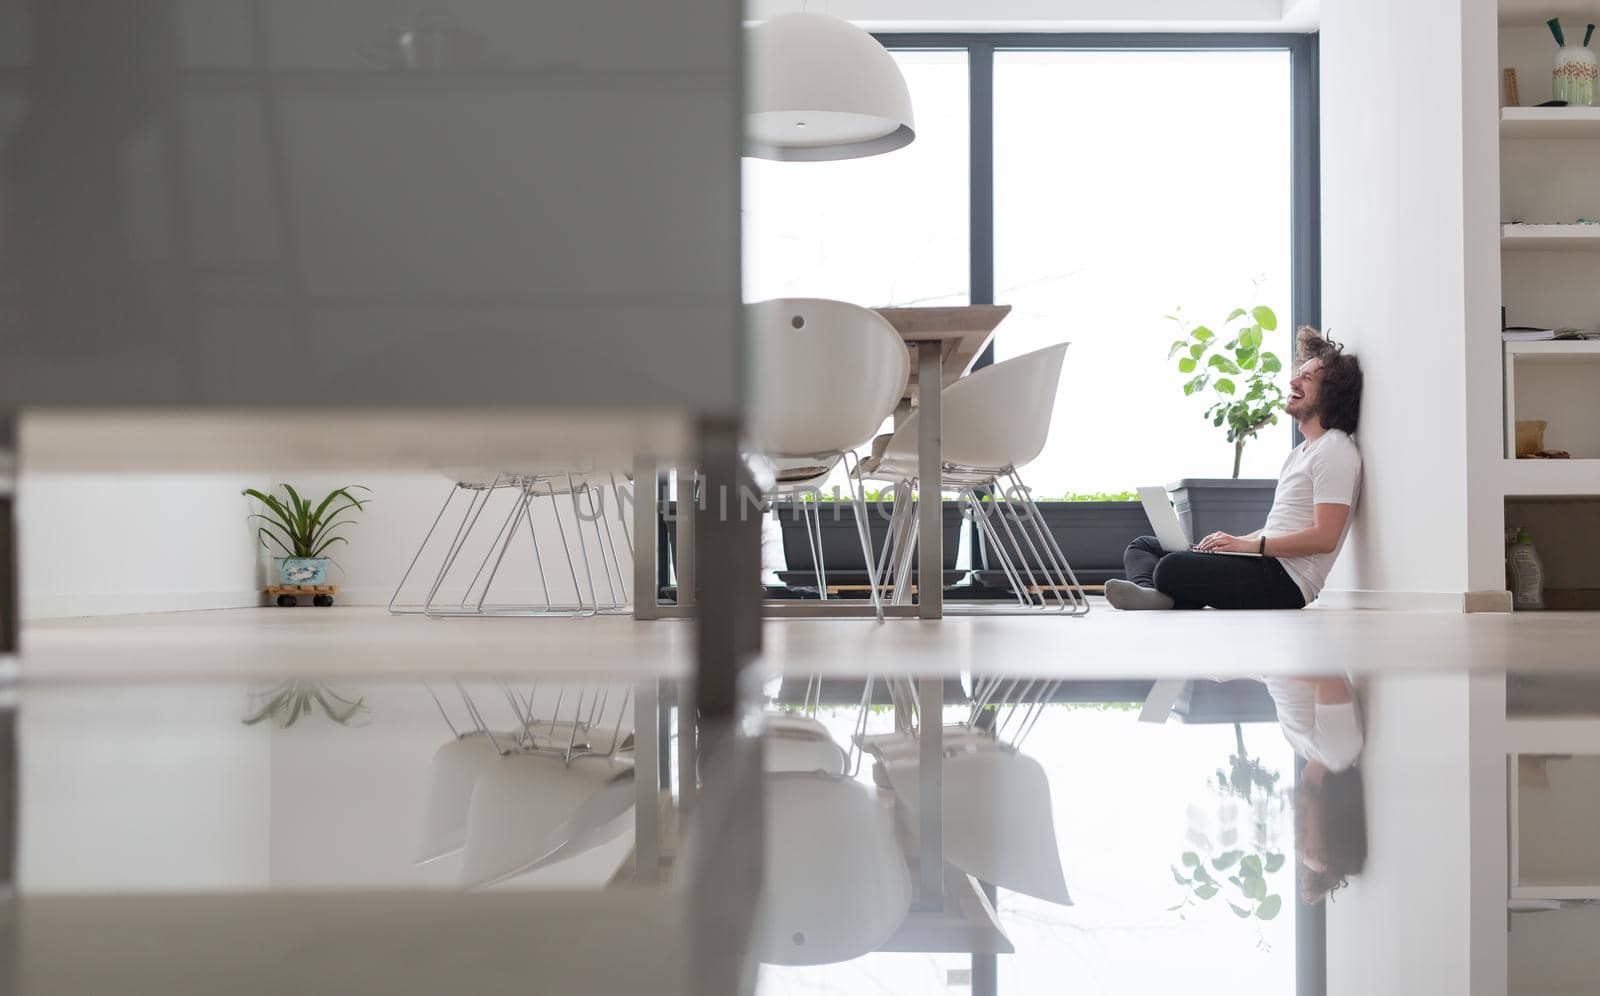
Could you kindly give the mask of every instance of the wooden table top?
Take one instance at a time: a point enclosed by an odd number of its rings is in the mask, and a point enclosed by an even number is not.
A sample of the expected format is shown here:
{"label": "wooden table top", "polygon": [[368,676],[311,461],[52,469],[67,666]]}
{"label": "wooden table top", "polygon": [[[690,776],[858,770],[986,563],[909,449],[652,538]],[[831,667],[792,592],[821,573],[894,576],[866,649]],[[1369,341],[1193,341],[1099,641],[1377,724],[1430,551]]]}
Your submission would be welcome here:
{"label": "wooden table top", "polygon": [[[1010,305],[971,305],[950,307],[901,307],[876,309],[895,329],[907,343],[940,342],[942,350],[941,363],[942,386],[948,386],[963,376],[993,337],[995,329],[1011,310]],[[914,399],[918,381],[917,364],[913,362],[905,397]]]}

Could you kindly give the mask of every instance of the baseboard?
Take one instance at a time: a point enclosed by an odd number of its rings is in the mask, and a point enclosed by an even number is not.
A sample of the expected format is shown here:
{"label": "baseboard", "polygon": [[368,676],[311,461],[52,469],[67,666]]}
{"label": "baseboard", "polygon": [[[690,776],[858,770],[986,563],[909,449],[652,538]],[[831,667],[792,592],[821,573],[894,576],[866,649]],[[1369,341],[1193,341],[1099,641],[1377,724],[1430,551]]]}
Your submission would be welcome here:
{"label": "baseboard", "polygon": [[1331,589],[1323,591],[1314,604],[1325,608],[1387,611],[1460,613],[1467,612],[1510,612],[1510,594],[1502,591],[1460,592],[1430,592],[1351,589]]}
{"label": "baseboard", "polygon": [[1511,591],[1501,590],[1466,592],[1464,611],[1471,613],[1510,613],[1513,608],[1513,597]]}
{"label": "baseboard", "polygon": [[137,614],[251,607],[263,604],[263,596],[258,589],[199,592],[193,591],[167,592],[68,593],[24,596],[22,615],[23,620]]}

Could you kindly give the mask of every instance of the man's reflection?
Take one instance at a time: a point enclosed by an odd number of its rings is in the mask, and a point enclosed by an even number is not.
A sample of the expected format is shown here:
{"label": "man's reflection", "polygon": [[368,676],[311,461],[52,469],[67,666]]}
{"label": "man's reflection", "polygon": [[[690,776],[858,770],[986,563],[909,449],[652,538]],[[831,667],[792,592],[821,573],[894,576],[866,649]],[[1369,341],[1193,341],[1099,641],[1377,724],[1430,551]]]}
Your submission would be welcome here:
{"label": "man's reflection", "polygon": [[1348,877],[1362,871],[1367,853],[1363,782],[1357,765],[1364,743],[1358,704],[1350,683],[1343,677],[1262,679],[1275,703],[1279,725],[1295,753],[1305,760],[1294,795],[1295,835],[1302,898],[1308,903],[1320,903],[1329,893],[1348,884]]}

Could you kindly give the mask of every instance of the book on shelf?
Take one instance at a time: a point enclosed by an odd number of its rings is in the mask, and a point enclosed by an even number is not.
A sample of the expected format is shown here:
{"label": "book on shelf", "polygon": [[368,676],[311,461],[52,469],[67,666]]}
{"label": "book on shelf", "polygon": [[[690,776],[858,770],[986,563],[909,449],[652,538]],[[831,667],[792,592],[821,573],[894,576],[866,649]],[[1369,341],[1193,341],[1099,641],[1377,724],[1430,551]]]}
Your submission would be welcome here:
{"label": "book on shelf", "polygon": [[1530,327],[1506,327],[1501,332],[1503,342],[1569,341],[1578,340],[1600,340],[1600,330],[1573,328],[1545,329]]}

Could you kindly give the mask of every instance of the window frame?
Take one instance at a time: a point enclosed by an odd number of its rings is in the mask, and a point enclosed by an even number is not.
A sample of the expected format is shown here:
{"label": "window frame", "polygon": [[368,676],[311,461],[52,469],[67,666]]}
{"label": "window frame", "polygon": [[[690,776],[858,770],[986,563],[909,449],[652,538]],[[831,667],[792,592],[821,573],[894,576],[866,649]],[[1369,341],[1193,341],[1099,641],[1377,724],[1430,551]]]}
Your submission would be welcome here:
{"label": "window frame", "polygon": [[[1283,51],[1289,54],[1291,83],[1291,324],[1320,326],[1321,308],[1319,94],[1319,36],[1315,33],[1007,33],[875,32],[874,37],[889,50],[966,52],[969,88],[969,302],[974,305],[995,303],[994,178],[994,57],[997,52],[1104,51]],[[992,344],[974,365],[979,368],[993,362]],[[1301,440],[1297,428],[1293,434],[1295,444]]]}
{"label": "window frame", "polygon": [[[1290,271],[1292,284],[1290,303],[1292,327],[1321,325],[1320,141],[1319,136],[1319,34],[1313,33],[1071,33],[874,32],[874,37],[889,50],[964,51],[967,56],[969,97],[969,303],[995,304],[994,175],[994,55],[998,52],[1101,51],[1283,51],[1289,54],[1291,91]],[[1323,905],[1307,906],[1295,890],[1296,996],[1323,996],[1326,991],[1326,919]],[[972,991],[975,996],[997,993],[997,966],[993,955],[973,955]],[[977,369],[994,362],[992,342],[974,364]],[[1291,431],[1291,447],[1303,438],[1296,425]]]}

